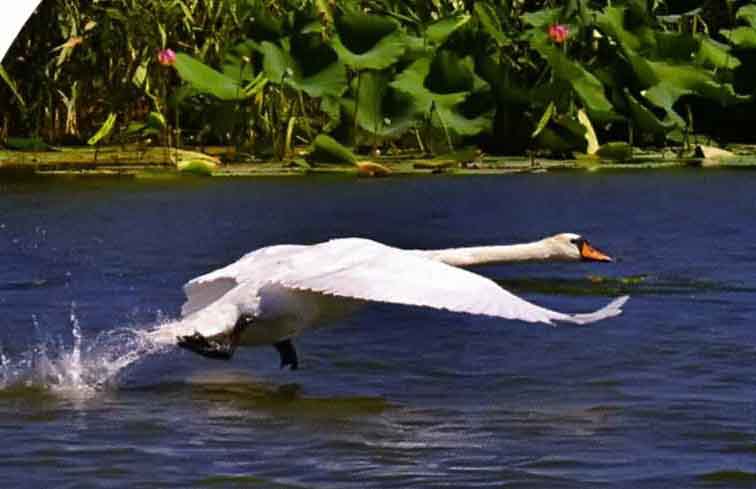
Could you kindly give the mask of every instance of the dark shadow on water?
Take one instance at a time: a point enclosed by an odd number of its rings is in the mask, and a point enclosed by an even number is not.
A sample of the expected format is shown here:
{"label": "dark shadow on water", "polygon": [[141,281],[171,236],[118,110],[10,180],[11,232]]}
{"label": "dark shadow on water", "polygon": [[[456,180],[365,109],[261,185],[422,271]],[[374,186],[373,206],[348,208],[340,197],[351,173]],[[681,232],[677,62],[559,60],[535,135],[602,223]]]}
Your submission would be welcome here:
{"label": "dark shadow on water", "polygon": [[492,279],[502,287],[515,293],[533,293],[582,296],[653,295],[673,295],[697,293],[708,293],[734,292],[751,293],[756,292],[756,288],[707,280],[701,280],[673,277],[657,277],[650,275],[636,275],[616,278],[597,275],[590,275],[583,278],[524,278],[518,277],[496,278]]}
{"label": "dark shadow on water", "polygon": [[245,410],[273,413],[277,416],[290,416],[300,418],[318,418],[337,419],[376,415],[397,407],[382,397],[364,396],[316,396],[307,394],[303,386],[296,383],[279,385],[253,378],[245,374],[228,372],[221,374],[214,374],[192,377],[186,381],[164,383],[147,387],[128,389],[122,392],[137,391],[159,394],[161,398],[188,398],[194,403],[208,402],[228,404],[236,410]]}

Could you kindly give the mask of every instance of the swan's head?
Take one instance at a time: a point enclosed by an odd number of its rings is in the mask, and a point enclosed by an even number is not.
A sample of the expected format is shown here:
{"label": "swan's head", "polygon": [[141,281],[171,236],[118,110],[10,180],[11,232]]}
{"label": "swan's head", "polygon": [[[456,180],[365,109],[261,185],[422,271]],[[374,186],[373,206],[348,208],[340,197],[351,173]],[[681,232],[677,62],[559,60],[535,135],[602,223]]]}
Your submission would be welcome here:
{"label": "swan's head", "polygon": [[562,233],[545,239],[551,249],[553,254],[565,260],[572,261],[612,262],[614,260],[590,244],[588,240],[581,236],[573,233]]}

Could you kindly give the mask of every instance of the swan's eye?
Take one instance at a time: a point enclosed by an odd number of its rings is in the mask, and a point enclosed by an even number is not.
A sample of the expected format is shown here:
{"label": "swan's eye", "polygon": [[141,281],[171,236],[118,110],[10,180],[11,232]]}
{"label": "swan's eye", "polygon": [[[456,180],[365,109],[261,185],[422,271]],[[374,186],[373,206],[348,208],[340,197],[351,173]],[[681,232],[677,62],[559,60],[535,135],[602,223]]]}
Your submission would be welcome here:
{"label": "swan's eye", "polygon": [[583,246],[582,245],[587,243],[587,241],[583,238],[574,238],[570,240],[571,243],[575,245],[579,248]]}

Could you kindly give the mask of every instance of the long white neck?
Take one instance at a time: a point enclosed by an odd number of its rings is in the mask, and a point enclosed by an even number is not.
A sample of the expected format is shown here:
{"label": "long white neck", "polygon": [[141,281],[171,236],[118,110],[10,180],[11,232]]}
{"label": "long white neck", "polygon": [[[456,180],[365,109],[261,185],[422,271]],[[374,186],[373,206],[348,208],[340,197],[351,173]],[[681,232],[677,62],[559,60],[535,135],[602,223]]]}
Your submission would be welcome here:
{"label": "long white neck", "polygon": [[510,263],[556,261],[565,260],[562,256],[556,254],[554,248],[548,245],[543,239],[535,242],[511,245],[470,247],[435,250],[419,250],[415,252],[432,259],[449,265],[461,267],[480,265]]}

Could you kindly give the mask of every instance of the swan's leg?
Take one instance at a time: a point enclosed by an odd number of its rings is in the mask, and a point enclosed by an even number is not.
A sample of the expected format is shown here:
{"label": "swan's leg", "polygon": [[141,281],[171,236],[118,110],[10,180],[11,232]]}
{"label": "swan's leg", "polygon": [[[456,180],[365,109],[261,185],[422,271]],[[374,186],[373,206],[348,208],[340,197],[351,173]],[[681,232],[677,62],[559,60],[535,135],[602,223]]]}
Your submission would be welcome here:
{"label": "swan's leg", "polygon": [[196,332],[192,335],[177,337],[177,344],[181,347],[206,357],[216,359],[230,360],[238,346],[243,329],[251,323],[251,319],[246,316],[240,316],[230,334],[216,338],[208,338]]}
{"label": "swan's leg", "polygon": [[287,366],[290,366],[291,370],[298,370],[298,358],[296,350],[290,338],[276,343],[274,345],[280,356],[281,360],[281,369]]}

